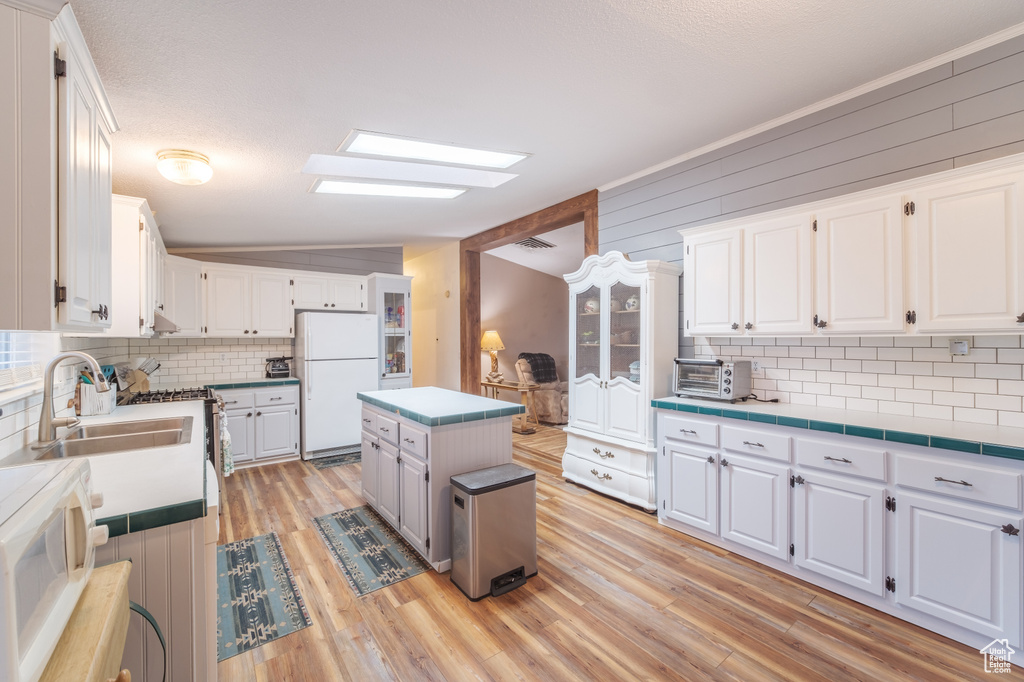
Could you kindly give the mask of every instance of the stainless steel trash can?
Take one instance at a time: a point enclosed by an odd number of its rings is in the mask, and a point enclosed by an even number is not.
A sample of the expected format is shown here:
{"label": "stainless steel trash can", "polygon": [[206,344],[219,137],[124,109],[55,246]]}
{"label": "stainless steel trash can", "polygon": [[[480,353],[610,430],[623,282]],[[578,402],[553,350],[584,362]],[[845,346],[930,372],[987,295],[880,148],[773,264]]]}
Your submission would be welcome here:
{"label": "stainless steel trash can", "polygon": [[498,597],[526,583],[526,579],[537,574],[536,511],[536,472],[514,464],[505,464],[451,477],[452,541],[452,560],[451,581],[470,599],[475,601],[489,595]]}

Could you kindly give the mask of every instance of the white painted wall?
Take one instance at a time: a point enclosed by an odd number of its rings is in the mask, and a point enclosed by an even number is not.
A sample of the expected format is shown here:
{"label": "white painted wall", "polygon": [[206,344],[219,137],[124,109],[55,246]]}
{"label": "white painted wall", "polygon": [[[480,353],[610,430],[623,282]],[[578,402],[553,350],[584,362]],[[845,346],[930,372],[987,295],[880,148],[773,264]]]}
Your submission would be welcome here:
{"label": "white painted wall", "polygon": [[434,386],[458,391],[461,387],[460,360],[460,280],[459,243],[456,241],[404,262],[404,274],[413,277],[411,308],[412,316],[413,386]]}

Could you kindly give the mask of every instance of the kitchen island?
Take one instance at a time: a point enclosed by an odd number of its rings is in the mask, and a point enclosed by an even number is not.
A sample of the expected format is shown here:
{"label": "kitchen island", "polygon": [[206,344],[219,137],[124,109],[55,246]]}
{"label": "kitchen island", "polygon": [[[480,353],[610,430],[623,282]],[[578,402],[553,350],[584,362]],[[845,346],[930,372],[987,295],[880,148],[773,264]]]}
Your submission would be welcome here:
{"label": "kitchen island", "polygon": [[362,490],[365,501],[403,536],[439,572],[448,571],[451,565],[450,526],[450,476],[512,462],[512,419],[526,409],[521,405],[434,387],[418,388],[362,392],[357,395],[364,404],[362,411]]}

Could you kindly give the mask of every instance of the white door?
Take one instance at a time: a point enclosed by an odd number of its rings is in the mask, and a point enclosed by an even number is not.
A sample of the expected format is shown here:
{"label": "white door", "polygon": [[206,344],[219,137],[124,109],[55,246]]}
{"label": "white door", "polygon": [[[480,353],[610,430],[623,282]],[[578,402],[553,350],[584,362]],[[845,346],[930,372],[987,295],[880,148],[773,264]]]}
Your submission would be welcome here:
{"label": "white door", "polygon": [[399,461],[400,481],[400,517],[399,530],[414,548],[425,556],[427,553],[425,544],[427,536],[427,502],[425,473],[426,469],[425,463],[415,457],[403,452]]}
{"label": "white door", "polygon": [[112,303],[112,208],[111,200],[112,192],[112,141],[101,116],[97,115],[95,125],[93,183],[92,198],[94,217],[94,237],[90,263],[93,274],[94,299],[101,305],[106,306],[107,314],[106,319],[96,320],[96,326],[108,328],[112,325],[112,314],[109,310]]}
{"label": "white door", "polygon": [[721,336],[743,334],[743,264],[742,255],[743,239],[740,230],[722,230],[684,238],[684,279],[683,284],[685,333],[689,335]]}
{"label": "white door", "polygon": [[256,407],[255,422],[255,434],[256,442],[255,455],[256,459],[273,457],[290,454],[297,452],[298,440],[295,430],[295,412],[296,408],[293,404],[277,407]]}
{"label": "white door", "polygon": [[358,360],[335,360],[307,361],[303,366],[302,445],[303,454],[307,454],[325,449],[357,444],[361,442],[361,413],[363,403],[357,398],[357,392],[377,390],[377,365],[375,359]]}
{"label": "white door", "polygon": [[166,259],[165,275],[166,315],[179,329],[176,336],[193,337],[202,335],[202,265],[200,261],[168,255]]}
{"label": "white door", "polygon": [[399,454],[397,448],[383,440],[379,440],[378,456],[379,484],[376,509],[387,522],[394,528],[399,528],[398,516],[400,508],[399,489],[399,467],[398,462]]}
{"label": "white door", "polygon": [[75,59],[67,59],[67,76],[58,80],[59,96],[59,148],[63,148],[58,181],[62,198],[59,202],[59,241],[58,268],[61,285],[66,286],[66,302],[59,307],[59,322],[63,324],[96,327],[100,326],[100,317],[94,313],[103,302],[96,298],[94,271],[91,261],[96,244],[98,228],[93,211],[93,186],[94,136],[96,117],[95,104],[87,83],[80,73]]}
{"label": "white door", "polygon": [[580,378],[575,379],[570,386],[570,403],[572,407],[570,411],[571,424],[573,427],[598,432],[602,431],[604,422],[604,391],[598,378],[590,373]]}
{"label": "white door", "polygon": [[139,262],[140,266],[139,289],[139,308],[138,312],[139,324],[138,335],[146,337],[154,335],[154,319],[153,296],[155,261],[155,242],[150,225],[140,213],[139,217]]}
{"label": "white door", "polygon": [[1024,312],[1024,216],[1020,213],[1024,173],[1012,173],[981,179],[948,183],[916,193],[911,197],[915,204],[913,222],[916,239],[917,285],[916,325],[919,332],[998,331],[1022,331],[1024,324],[1017,321]]}
{"label": "white door", "polygon": [[817,318],[816,325],[822,333],[899,333],[904,331],[905,313],[903,286],[903,202],[900,195],[888,195],[866,201],[834,207],[817,213],[815,314]]}
{"label": "white door", "polygon": [[204,271],[206,294],[205,312],[206,316],[205,333],[211,337],[246,337],[251,335],[250,313],[251,309],[250,275],[243,271],[205,266]]}
{"label": "white door", "polygon": [[366,311],[368,294],[365,279],[358,277],[332,277],[330,282],[331,294],[331,309],[343,311]]}
{"label": "white door", "polygon": [[377,448],[378,438],[363,431],[361,445],[361,489],[363,497],[370,506],[377,510],[378,506],[377,494],[379,483],[379,475],[378,466],[379,454]]}
{"label": "white door", "polygon": [[812,223],[810,214],[802,213],[752,224],[744,228],[744,284],[743,327],[748,335],[808,334],[812,332],[811,291],[813,285],[811,275],[811,245]]}
{"label": "white door", "polygon": [[255,452],[255,410],[251,409],[242,410],[227,410],[227,424],[231,439],[231,450],[233,461],[237,463],[253,461]]}
{"label": "white door", "polygon": [[252,305],[252,333],[265,337],[284,338],[294,336],[293,309],[291,303],[291,281],[288,275],[264,273],[255,270],[251,277]]}
{"label": "white door", "polygon": [[666,517],[713,534],[718,534],[718,510],[719,506],[718,483],[718,465],[715,453],[667,440],[662,458],[663,467],[659,469],[659,481],[663,476],[667,484],[663,490],[663,508],[661,513]]}
{"label": "white door", "polygon": [[881,484],[869,484],[812,473],[797,478],[794,490],[794,561],[797,566],[816,572],[879,596],[885,596],[884,534],[885,490]]}
{"label": "white door", "polygon": [[1022,551],[1020,535],[1009,535],[1001,529],[1008,524],[1019,531],[1023,525],[1019,512],[1004,512],[938,500],[918,495],[904,494],[897,496],[897,534],[896,599],[898,603],[924,612],[991,638],[1008,638],[1012,646],[1021,644],[1021,607]]}
{"label": "white door", "polygon": [[644,440],[646,436],[646,421],[648,417],[648,406],[643,397],[640,385],[622,377],[617,377],[608,381],[604,393],[606,409],[605,422],[607,435],[634,441]]}
{"label": "white door", "polygon": [[781,559],[787,559],[789,554],[788,530],[789,526],[788,509],[789,471],[788,467],[752,458],[730,455],[720,455],[721,497],[720,513],[721,537],[731,540]]}
{"label": "white door", "polygon": [[331,296],[330,281],[327,276],[295,276],[293,279],[294,285],[293,291],[294,309],[315,310],[329,309]]}

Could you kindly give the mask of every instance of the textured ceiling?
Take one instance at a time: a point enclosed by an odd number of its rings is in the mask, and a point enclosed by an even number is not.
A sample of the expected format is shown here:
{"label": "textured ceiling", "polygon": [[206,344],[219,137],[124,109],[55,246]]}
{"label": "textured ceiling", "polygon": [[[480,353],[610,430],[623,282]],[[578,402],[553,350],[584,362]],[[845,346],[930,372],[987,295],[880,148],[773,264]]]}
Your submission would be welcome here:
{"label": "textured ceiling", "polygon": [[[122,129],[114,137],[114,191],[148,198],[168,245],[409,244],[468,236],[597,187],[1024,21],[1024,2],[1015,0],[859,0],[855,2],[678,0],[506,0],[502,3],[467,0],[296,0],[289,2],[222,0],[71,0]],[[352,128],[533,154],[512,169],[521,176],[496,189],[474,189],[451,201],[319,195],[306,192],[314,179],[299,172],[311,153],[332,153]],[[209,155],[215,171],[211,183],[197,187],[174,186],[156,174],[155,153],[164,148],[187,148]]]}

